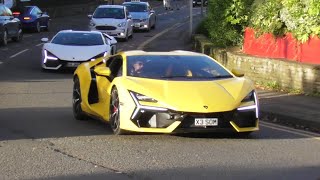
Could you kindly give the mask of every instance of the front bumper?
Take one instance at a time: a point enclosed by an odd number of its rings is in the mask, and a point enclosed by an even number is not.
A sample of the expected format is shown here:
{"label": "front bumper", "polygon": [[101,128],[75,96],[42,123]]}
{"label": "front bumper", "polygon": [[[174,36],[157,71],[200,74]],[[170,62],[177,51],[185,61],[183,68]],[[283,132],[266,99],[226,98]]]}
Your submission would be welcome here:
{"label": "front bumper", "polygon": [[77,68],[81,63],[86,62],[88,61],[75,61],[59,60],[61,59],[56,60],[52,60],[48,59],[46,62],[42,62],[42,68],[45,69],[52,70],[56,70],[66,68]]}
{"label": "front bumper", "polygon": [[[151,104],[153,103],[146,103],[139,101],[135,98],[134,94],[130,92],[130,95],[124,99],[133,99],[132,103],[127,102],[121,107],[123,114],[119,115],[122,119],[120,125],[122,129],[129,131],[139,132],[162,133],[176,133],[199,132],[250,132],[259,130],[259,120],[256,111],[258,109],[247,109],[243,110],[238,108],[231,111],[221,112],[208,112],[204,113],[196,112],[185,112],[177,111],[161,107],[156,107]],[[217,119],[217,124],[204,126],[196,125],[196,119]]]}
{"label": "front bumper", "polygon": [[136,30],[144,30],[149,28],[149,26],[148,22],[136,22],[133,24],[133,28]]}
{"label": "front bumper", "polygon": [[100,32],[108,34],[110,36],[112,36],[116,38],[122,38],[120,39],[126,38],[126,33],[127,33],[125,28],[118,28],[114,30],[108,30],[98,29],[94,26],[89,26],[89,29],[92,31],[100,31]]}

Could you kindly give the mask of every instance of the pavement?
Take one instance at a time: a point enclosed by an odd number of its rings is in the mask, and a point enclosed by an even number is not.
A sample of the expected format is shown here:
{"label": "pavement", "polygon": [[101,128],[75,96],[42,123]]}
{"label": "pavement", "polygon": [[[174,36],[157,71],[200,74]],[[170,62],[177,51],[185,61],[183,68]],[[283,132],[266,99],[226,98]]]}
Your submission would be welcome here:
{"label": "pavement", "polygon": [[[298,129],[320,133],[320,97],[314,96],[308,96],[301,94],[292,94],[284,92],[279,91],[267,90],[260,87],[257,90],[260,102],[260,118],[261,120],[291,127]],[[164,44],[160,46],[162,51],[179,50],[188,50],[193,51],[192,47],[192,43],[188,35],[188,22],[185,25],[169,31],[164,34],[156,39],[154,40],[159,42],[157,43]],[[153,49],[153,44],[149,43],[144,49],[145,50]],[[200,21],[199,17],[194,19],[194,28]]]}

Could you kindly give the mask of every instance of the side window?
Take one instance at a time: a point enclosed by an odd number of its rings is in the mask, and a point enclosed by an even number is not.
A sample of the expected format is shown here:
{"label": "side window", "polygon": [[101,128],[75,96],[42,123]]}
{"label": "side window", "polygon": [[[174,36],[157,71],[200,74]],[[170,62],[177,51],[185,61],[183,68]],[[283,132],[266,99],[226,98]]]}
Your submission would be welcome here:
{"label": "side window", "polygon": [[117,57],[113,57],[111,62],[110,63],[108,67],[110,68],[112,76],[115,77],[122,76],[122,60],[123,62],[122,56],[115,56]]}
{"label": "side window", "polygon": [[6,16],[6,13],[3,7],[4,6],[0,6],[0,16]]}

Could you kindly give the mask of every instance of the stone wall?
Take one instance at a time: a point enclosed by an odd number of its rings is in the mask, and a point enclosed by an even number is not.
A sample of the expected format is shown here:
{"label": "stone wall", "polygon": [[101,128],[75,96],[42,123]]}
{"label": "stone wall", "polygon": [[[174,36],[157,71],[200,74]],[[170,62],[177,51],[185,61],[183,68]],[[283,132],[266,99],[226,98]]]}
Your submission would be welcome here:
{"label": "stone wall", "polygon": [[235,68],[239,68],[244,71],[246,76],[256,82],[267,84],[271,83],[285,90],[299,90],[305,93],[320,93],[320,65],[305,64],[297,62],[291,61],[287,61],[283,59],[273,59],[250,56],[246,55],[242,53],[229,50],[214,48],[213,44],[208,41],[203,35],[194,35],[194,49],[199,52],[204,53],[213,57],[229,69]]}

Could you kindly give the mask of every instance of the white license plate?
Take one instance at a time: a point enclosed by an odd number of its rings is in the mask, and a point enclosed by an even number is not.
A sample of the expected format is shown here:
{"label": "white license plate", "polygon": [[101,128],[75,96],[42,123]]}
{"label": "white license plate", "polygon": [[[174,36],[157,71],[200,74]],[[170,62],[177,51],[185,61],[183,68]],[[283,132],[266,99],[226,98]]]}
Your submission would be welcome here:
{"label": "white license plate", "polygon": [[80,65],[80,63],[67,63],[67,67],[76,67]]}
{"label": "white license plate", "polygon": [[135,23],[134,26],[136,27],[140,27],[140,24],[139,23]]}
{"label": "white license plate", "polygon": [[217,126],[218,124],[218,118],[195,118],[195,126]]}

